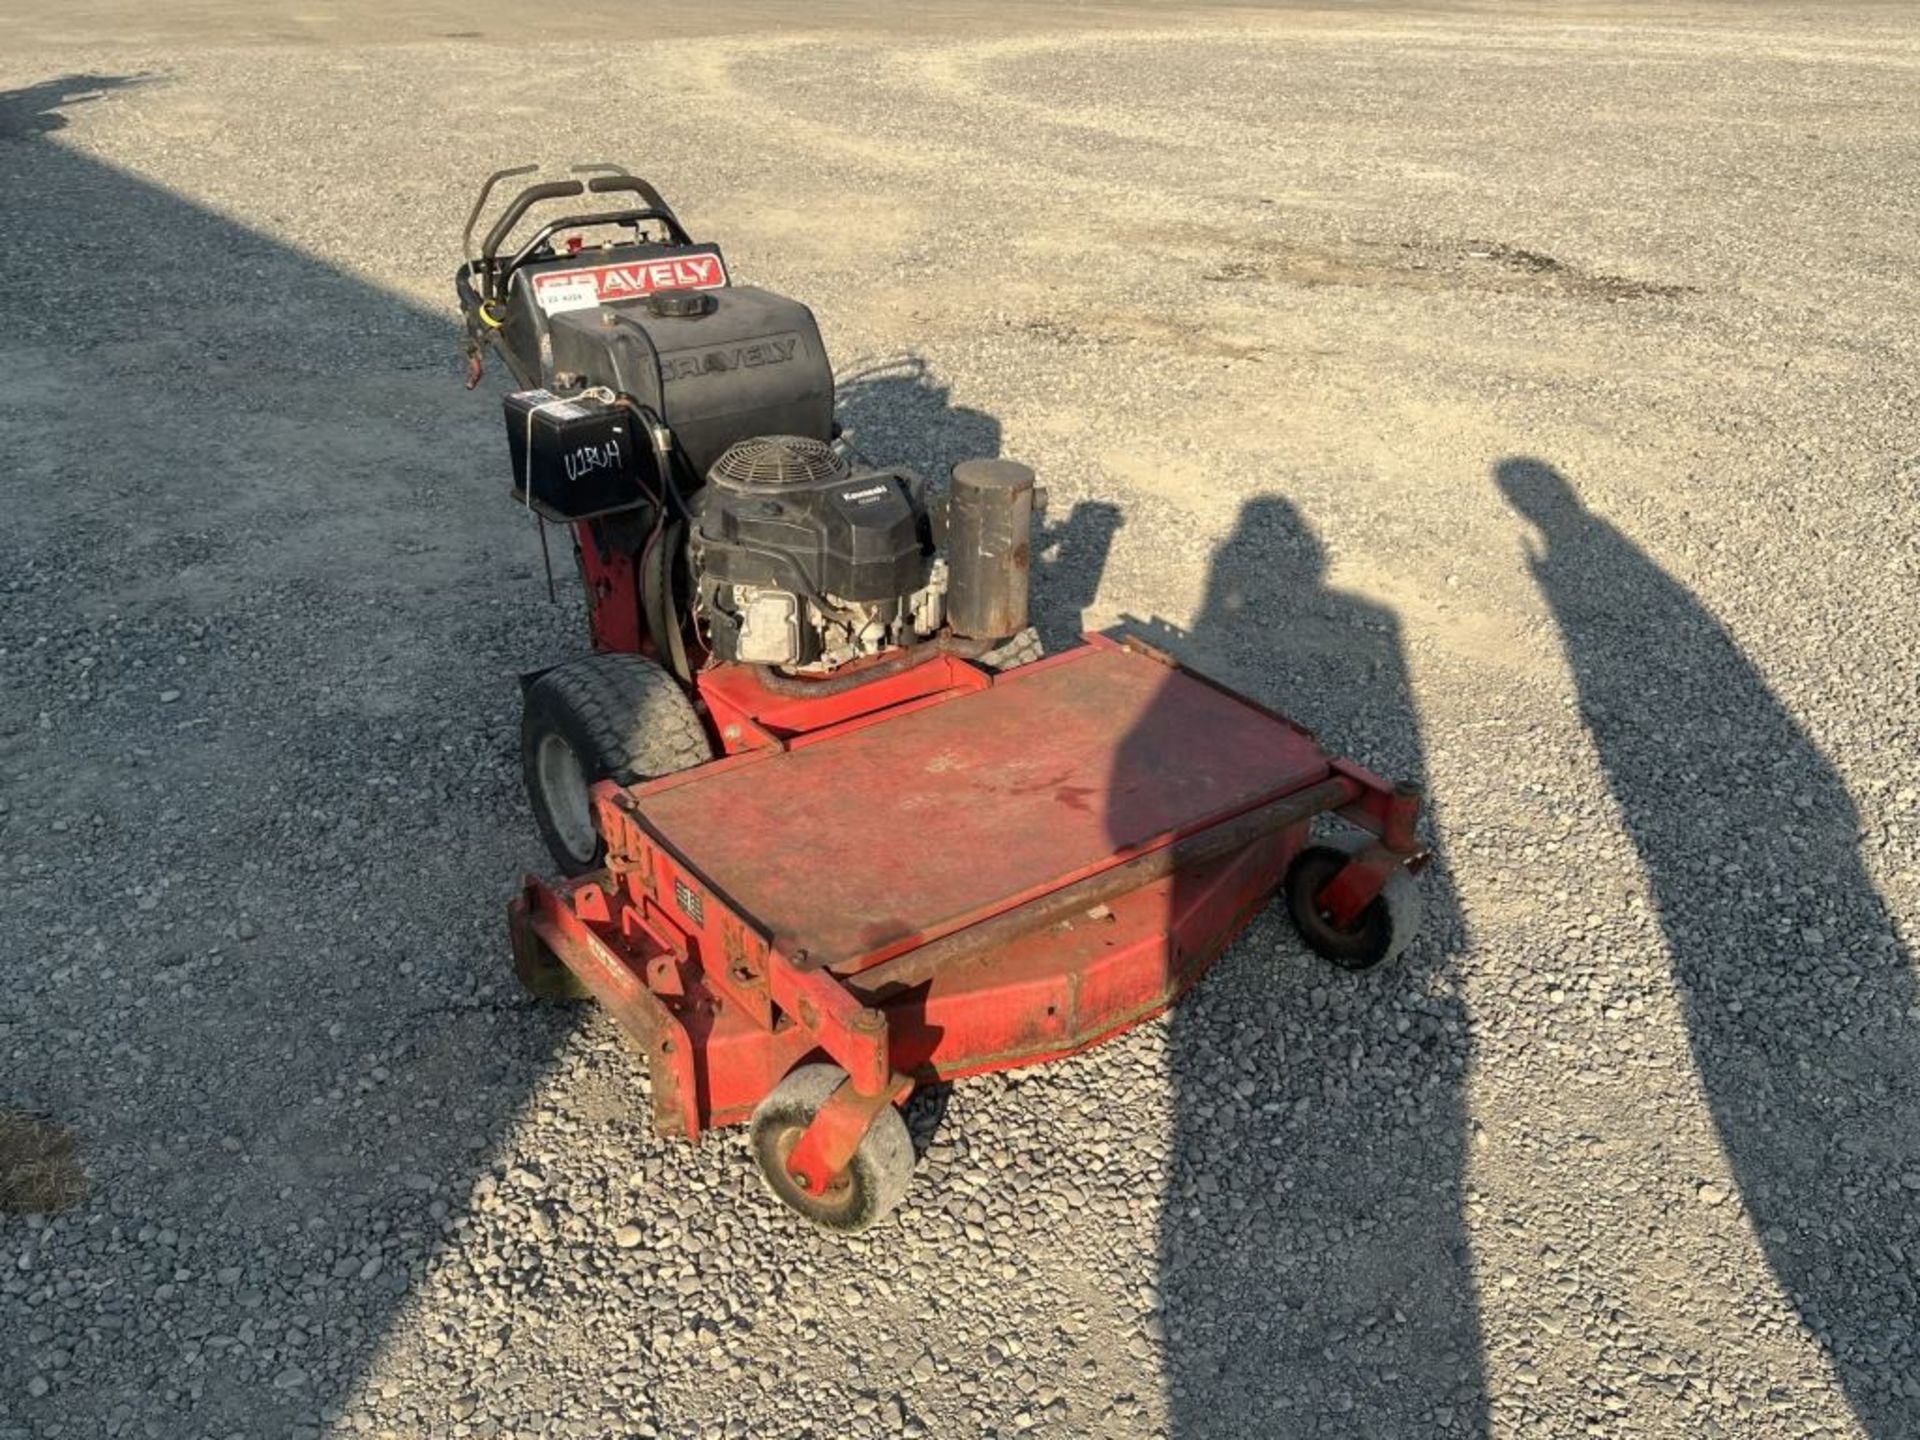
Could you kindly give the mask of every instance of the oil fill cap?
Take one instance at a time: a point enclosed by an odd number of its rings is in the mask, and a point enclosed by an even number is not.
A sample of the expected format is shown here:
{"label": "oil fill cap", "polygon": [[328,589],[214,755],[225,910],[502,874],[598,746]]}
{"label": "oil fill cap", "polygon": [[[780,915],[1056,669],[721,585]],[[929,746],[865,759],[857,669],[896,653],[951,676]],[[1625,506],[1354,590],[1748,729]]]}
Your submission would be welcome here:
{"label": "oil fill cap", "polygon": [[681,289],[667,289],[654,292],[648,299],[649,310],[655,316],[665,318],[696,318],[708,314],[716,307],[713,296],[697,291]]}

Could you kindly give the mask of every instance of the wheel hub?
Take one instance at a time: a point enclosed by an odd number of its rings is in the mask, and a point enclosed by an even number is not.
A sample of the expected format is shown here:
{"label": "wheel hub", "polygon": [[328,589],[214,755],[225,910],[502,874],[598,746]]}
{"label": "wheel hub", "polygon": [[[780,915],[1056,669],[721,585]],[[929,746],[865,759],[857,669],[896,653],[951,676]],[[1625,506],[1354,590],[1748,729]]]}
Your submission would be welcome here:
{"label": "wheel hub", "polygon": [[592,859],[599,842],[592,818],[590,793],[584,770],[572,746],[556,732],[541,737],[536,754],[536,771],[546,809],[558,837],[572,855],[583,863]]}
{"label": "wheel hub", "polygon": [[798,1125],[781,1130],[774,1144],[781,1168],[792,1187],[809,1202],[810,1206],[822,1211],[844,1210],[853,1199],[853,1187],[850,1173],[844,1172],[829,1182],[825,1188],[817,1192],[812,1189],[806,1176],[790,1166],[789,1161],[806,1128]]}

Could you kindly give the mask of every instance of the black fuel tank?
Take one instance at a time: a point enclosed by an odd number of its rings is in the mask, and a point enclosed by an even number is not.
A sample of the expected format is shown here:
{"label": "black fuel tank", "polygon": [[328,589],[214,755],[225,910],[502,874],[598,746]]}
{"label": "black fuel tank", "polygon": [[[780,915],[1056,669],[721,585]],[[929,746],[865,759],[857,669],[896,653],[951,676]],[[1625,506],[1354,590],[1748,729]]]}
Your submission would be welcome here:
{"label": "black fuel tank", "polygon": [[831,439],[834,391],[831,368],[812,312],[800,303],[756,286],[732,286],[702,290],[663,290],[632,301],[549,314],[552,373],[555,386],[606,385],[631,395],[662,415],[697,474],[703,474],[736,441],[759,435],[791,435],[826,441]]}
{"label": "black fuel tank", "polygon": [[732,282],[723,254],[712,244],[677,244],[660,241],[630,241],[531,259],[512,271],[502,321],[494,337],[504,358],[523,388],[539,388],[553,384],[551,320],[555,315],[602,305],[621,305],[639,301],[660,290],[707,290],[727,287]]}

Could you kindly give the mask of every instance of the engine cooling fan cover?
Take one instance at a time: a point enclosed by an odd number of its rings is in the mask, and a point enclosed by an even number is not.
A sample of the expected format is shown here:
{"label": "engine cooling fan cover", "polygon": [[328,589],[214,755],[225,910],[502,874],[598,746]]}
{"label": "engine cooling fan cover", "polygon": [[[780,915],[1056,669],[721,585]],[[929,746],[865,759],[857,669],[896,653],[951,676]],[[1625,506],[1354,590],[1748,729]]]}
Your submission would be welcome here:
{"label": "engine cooling fan cover", "polygon": [[758,436],[736,442],[725,450],[709,471],[708,480],[733,490],[774,490],[836,482],[848,479],[852,472],[845,460],[827,443],[807,437],[784,435]]}

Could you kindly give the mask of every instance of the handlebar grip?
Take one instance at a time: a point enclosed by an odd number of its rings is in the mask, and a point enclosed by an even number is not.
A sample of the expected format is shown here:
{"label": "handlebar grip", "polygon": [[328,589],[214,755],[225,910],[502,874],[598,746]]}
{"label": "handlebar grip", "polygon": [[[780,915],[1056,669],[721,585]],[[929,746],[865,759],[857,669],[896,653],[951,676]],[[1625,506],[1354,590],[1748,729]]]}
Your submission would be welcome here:
{"label": "handlebar grip", "polygon": [[595,176],[587,181],[588,191],[598,194],[626,191],[638,194],[650,204],[657,206],[664,203],[655,189],[647,182],[639,177],[624,174]]}
{"label": "handlebar grip", "polygon": [[677,220],[668,204],[655,187],[642,178],[628,174],[596,176],[588,181],[588,191],[597,194],[615,193],[624,191],[638,195],[648,208],[655,210],[678,226]]}
{"label": "handlebar grip", "polygon": [[586,187],[579,179],[544,182],[527,187],[508,206],[486,235],[482,245],[482,255],[489,260],[494,259],[500,246],[527,211],[535,204],[547,200],[583,194]]}

